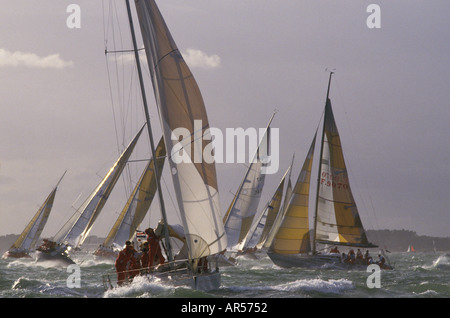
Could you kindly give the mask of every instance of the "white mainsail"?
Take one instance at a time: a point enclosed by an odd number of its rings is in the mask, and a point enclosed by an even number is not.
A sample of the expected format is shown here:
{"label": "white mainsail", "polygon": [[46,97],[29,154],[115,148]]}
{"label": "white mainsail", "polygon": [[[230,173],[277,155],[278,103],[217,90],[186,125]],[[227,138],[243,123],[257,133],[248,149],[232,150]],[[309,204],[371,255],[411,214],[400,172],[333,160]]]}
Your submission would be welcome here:
{"label": "white mainsail", "polygon": [[[204,103],[198,86],[191,72],[178,49],[154,0],[136,0],[135,3],[153,86],[170,163],[173,181],[189,252],[189,258],[194,259],[222,252],[226,247],[227,240],[222,221],[221,214],[215,164],[197,156],[212,150],[212,144],[209,123]],[[172,158],[174,148],[180,145],[179,140],[172,140],[173,133],[177,128],[187,132],[181,143],[182,147],[174,150],[183,152],[185,161],[175,162]],[[202,125],[196,130],[198,122]]]}
{"label": "white mainsail", "polygon": [[81,207],[78,209],[54,237],[53,239],[56,243],[60,244],[60,243],[74,247],[80,247],[88,235],[95,221],[102,209],[121,174],[141,134],[144,127],[143,126],[107,174]]}
{"label": "white mainsail", "polygon": [[359,246],[368,246],[372,245],[368,241],[361,221],[355,201],[352,194],[339,136],[332,111],[330,98],[328,99],[325,107],[324,128],[322,147],[322,153],[318,185],[315,240],[320,243]]}
{"label": "white mainsail", "polygon": [[254,217],[258,210],[258,207],[265,181],[265,175],[262,170],[266,161],[265,155],[267,154],[268,146],[268,135],[270,131],[270,125],[275,114],[273,114],[262,138],[236,194],[224,218],[224,224],[228,239],[228,250],[238,250],[243,241],[248,233],[253,221]]}

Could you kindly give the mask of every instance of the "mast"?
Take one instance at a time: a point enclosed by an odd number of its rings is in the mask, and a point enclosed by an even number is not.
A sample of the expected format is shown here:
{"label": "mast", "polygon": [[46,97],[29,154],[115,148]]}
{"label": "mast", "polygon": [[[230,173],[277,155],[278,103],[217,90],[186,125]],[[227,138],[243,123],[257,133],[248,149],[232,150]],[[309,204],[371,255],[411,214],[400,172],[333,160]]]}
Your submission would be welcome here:
{"label": "mast", "polygon": [[[155,148],[151,126],[150,121],[150,117],[148,109],[147,102],[143,80],[141,67],[139,57],[133,23],[129,1],[130,0],[126,0],[126,4],[132,38],[134,51],[137,67],[139,78],[140,85],[144,108],[151,147],[152,154],[154,161],[157,160]],[[161,211],[164,223],[164,234],[165,240],[167,247],[168,259],[170,265],[173,260],[172,249],[171,247],[169,234],[167,217],[161,187],[159,176],[159,172],[156,163],[154,166],[154,170],[159,198]]]}
{"label": "mast", "polygon": [[[312,243],[312,251],[313,255],[316,254],[316,239],[317,221],[318,205],[320,181],[322,165],[322,159],[324,143],[325,127],[325,116],[324,116],[322,133],[321,142],[321,146],[320,150],[317,181],[316,194],[315,208],[314,219],[314,223]],[[332,74],[335,72],[331,71],[330,72],[329,79],[326,98],[325,107],[327,105],[329,98],[330,87]]]}

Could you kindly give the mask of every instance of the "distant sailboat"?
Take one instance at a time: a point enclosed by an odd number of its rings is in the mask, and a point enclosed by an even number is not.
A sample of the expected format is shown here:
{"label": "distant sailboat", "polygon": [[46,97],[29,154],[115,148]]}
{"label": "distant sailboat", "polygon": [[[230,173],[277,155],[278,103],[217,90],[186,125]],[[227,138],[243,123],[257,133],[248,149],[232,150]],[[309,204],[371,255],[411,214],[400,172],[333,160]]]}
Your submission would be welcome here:
{"label": "distant sailboat", "polygon": [[3,256],[3,258],[30,258],[32,257],[28,254],[32,251],[40,237],[41,234],[46,224],[52,208],[56,193],[58,187],[60,183],[66,172],[65,171],[63,175],[60,179],[49,195],[46,199],[43,204],[35,214],[19,237],[13,244],[10,248]]}
{"label": "distant sailboat", "polygon": [[273,196],[267,203],[262,211],[250,229],[247,235],[238,248],[241,253],[249,255],[262,248],[267,240],[277,217],[282,211],[282,202],[285,180],[290,168],[289,168],[283,176]]}
{"label": "distant sailboat", "polygon": [[408,252],[415,252],[415,250],[413,246],[414,245],[409,245],[407,251]]}
{"label": "distant sailboat", "polygon": [[[118,253],[124,246],[126,241],[131,240],[135,235],[137,230],[148,211],[155,195],[157,186],[156,183],[154,169],[154,161],[152,158],[146,166],[143,173],[135,187],[122,211],[104,241],[94,253],[95,257],[116,258]],[[158,171],[162,171],[164,164],[166,154],[164,141],[162,137],[156,150]]]}
{"label": "distant sailboat", "polygon": [[264,161],[264,157],[267,153],[268,147],[268,138],[271,123],[275,114],[275,112],[270,119],[263,137],[255,152],[254,156],[247,169],[243,179],[236,193],[224,218],[224,225],[228,240],[227,251],[236,253],[242,248],[242,244],[251,226],[257,211],[265,181],[265,174],[263,173]]}
{"label": "distant sailboat", "polygon": [[309,217],[308,208],[309,202],[311,169],[313,160],[315,142],[317,133],[314,137],[291,197],[285,215],[269,249],[268,255],[275,264],[284,267],[318,267],[329,264],[339,267],[346,264],[341,261],[341,255],[337,253],[320,253],[317,248],[317,244],[335,245],[363,248],[369,248],[378,247],[368,241],[364,228],[360,219],[357,207],[351,191],[340,139],[334,118],[329,97],[329,93],[332,73],[330,73],[325,109],[316,195],[313,232],[310,238]]}
{"label": "distant sailboat", "polygon": [[72,216],[51,240],[45,239],[43,243],[37,249],[37,255],[38,261],[43,260],[56,260],[71,264],[75,262],[68,256],[71,249],[79,249],[87,237],[93,225],[101,211],[121,174],[144,128],[143,126],[134,138],[100,183],[84,203]]}

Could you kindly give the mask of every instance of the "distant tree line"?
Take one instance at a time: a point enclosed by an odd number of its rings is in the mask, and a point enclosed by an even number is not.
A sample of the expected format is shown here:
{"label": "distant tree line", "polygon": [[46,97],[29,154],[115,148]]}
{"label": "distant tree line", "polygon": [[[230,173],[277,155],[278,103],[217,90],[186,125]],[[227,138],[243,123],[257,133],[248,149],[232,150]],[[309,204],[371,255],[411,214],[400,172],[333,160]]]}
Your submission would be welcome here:
{"label": "distant tree line", "polygon": [[450,237],[445,238],[441,237],[419,236],[414,231],[401,229],[403,230],[368,230],[366,231],[369,241],[381,247],[386,248],[391,251],[407,251],[409,245],[413,245],[414,249],[419,252],[432,252],[433,250],[440,251],[450,251]]}

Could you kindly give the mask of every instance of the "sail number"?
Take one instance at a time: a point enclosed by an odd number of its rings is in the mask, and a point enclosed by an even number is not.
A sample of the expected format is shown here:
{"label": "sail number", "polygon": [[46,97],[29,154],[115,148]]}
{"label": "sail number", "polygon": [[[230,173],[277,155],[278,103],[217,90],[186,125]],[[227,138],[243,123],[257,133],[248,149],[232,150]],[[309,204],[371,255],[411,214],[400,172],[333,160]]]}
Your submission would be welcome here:
{"label": "sail number", "polygon": [[346,190],[349,189],[348,178],[345,177],[341,175],[333,175],[327,172],[322,172],[320,181],[321,185],[332,187],[338,189],[342,189]]}

